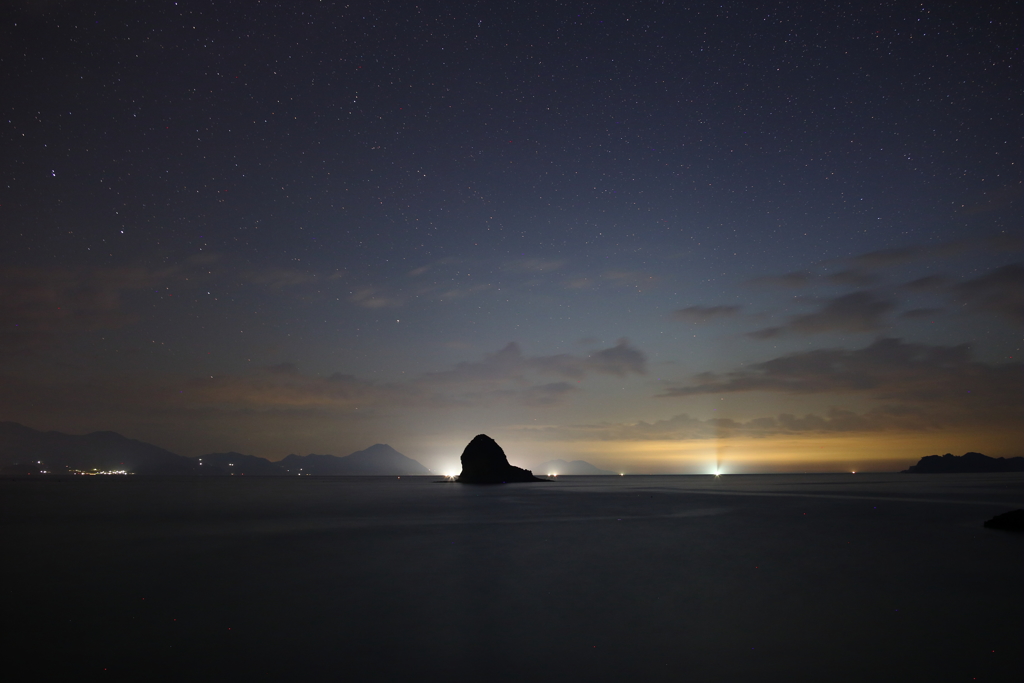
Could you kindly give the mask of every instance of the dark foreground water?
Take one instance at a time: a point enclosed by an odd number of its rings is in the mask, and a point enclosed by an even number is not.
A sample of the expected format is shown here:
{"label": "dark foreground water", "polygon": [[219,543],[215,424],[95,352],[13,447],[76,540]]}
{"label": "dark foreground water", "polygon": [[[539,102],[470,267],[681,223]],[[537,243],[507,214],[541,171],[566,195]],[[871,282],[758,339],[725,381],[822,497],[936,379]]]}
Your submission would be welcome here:
{"label": "dark foreground water", "polygon": [[1024,475],[881,475],[859,474],[698,477],[573,477],[552,483],[478,487],[435,483],[433,478],[295,478],[147,479],[135,477],[0,480],[5,679],[9,680],[105,680],[572,681],[1021,681],[1024,634],[1024,537],[982,528],[984,519],[1024,504]]}

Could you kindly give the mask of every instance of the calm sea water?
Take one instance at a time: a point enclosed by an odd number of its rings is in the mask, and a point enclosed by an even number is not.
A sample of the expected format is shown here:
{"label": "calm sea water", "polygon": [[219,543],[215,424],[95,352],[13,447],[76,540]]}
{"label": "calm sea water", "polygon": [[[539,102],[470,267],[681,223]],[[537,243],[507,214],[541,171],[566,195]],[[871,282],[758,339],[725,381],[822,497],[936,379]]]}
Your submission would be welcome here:
{"label": "calm sea water", "polygon": [[134,477],[0,480],[6,668],[23,680],[41,680],[49,674],[121,680],[567,681],[1020,681],[1022,672],[1024,544],[1022,535],[983,529],[984,519],[1024,505],[1024,475],[854,475],[566,477],[551,483],[477,487],[439,483],[433,478],[263,478],[149,479]]}

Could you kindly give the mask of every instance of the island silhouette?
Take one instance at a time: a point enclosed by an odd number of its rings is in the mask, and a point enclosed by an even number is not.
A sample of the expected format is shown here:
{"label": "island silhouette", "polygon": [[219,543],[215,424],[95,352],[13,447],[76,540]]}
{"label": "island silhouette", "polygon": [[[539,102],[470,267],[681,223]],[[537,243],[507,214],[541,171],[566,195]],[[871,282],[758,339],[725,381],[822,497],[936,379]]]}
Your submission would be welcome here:
{"label": "island silhouette", "polygon": [[549,481],[535,477],[531,471],[513,466],[508,461],[503,449],[491,438],[484,434],[479,434],[471,440],[461,455],[462,471],[456,480],[461,483],[472,484],[494,484]]}
{"label": "island silhouette", "polygon": [[1005,531],[1024,532],[1024,509],[1017,509],[995,516],[982,524],[986,528]]}
{"label": "island silhouette", "polygon": [[1024,457],[1002,458],[993,458],[977,452],[969,452],[961,456],[955,456],[950,453],[941,456],[933,455],[922,457],[916,465],[912,465],[901,473],[927,474],[936,473],[981,473],[1020,472],[1024,471]]}

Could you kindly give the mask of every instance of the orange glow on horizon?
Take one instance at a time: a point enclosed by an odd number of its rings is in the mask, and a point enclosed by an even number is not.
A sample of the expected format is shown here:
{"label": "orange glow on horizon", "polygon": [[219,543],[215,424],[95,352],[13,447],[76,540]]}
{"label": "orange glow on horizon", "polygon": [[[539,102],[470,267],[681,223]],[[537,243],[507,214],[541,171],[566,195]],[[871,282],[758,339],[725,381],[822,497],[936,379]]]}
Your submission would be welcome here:
{"label": "orange glow on horizon", "polygon": [[982,452],[993,457],[1011,457],[1018,454],[1017,433],[889,433],[885,432],[838,436],[820,435],[797,437],[714,439],[682,441],[668,440],[620,441],[571,441],[549,442],[538,448],[538,442],[510,444],[506,450],[557,453],[564,459],[583,459],[602,469],[631,473],[695,473],[716,474],[799,471],[842,472],[899,471],[915,463],[923,456],[951,452],[958,455],[970,451]]}

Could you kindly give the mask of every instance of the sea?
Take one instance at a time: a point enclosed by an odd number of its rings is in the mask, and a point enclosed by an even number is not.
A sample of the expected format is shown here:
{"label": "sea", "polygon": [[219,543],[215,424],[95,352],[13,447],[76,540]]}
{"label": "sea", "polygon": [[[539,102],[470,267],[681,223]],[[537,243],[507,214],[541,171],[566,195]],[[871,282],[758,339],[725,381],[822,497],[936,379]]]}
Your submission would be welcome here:
{"label": "sea", "polygon": [[32,477],[0,479],[5,680],[354,681],[858,681],[1024,681],[1024,534],[984,529],[985,519],[1024,506],[1024,474],[919,475],[859,473],[696,476],[564,476],[545,483],[474,486],[448,482],[441,477]]}

